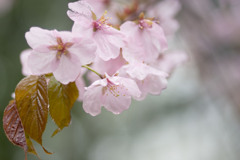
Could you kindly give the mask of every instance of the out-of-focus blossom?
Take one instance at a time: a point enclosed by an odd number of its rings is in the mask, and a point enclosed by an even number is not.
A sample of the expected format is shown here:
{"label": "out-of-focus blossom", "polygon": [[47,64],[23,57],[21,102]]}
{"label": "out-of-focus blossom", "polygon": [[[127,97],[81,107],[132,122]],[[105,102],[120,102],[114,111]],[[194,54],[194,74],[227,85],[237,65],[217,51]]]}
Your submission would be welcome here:
{"label": "out-of-focus blossom", "polygon": [[150,63],[156,60],[156,59],[159,55],[159,53],[164,51],[167,47],[167,43],[166,38],[161,27],[156,23],[150,19],[145,19],[142,14],[141,16],[140,14],[140,20],[137,22],[128,21],[121,25],[120,30],[127,36],[126,41],[127,45],[126,46],[123,50],[123,55],[126,60],[131,61],[135,61],[135,59],[146,62]]}
{"label": "out-of-focus blossom", "polygon": [[151,7],[152,8],[148,9],[147,14],[149,17],[154,17],[156,18],[163,29],[166,36],[173,35],[179,28],[179,24],[175,17],[181,8],[181,6],[179,0],[164,0]]}
{"label": "out-of-focus blossom", "polygon": [[85,111],[93,116],[99,115],[101,111],[101,107],[103,106],[108,110],[114,113],[115,114],[119,114],[123,111],[129,108],[129,107],[131,103],[131,97],[135,98],[139,97],[141,93],[136,83],[131,79],[117,76],[113,76],[111,77],[106,74],[105,75],[106,78],[102,79],[96,81],[88,87],[86,88],[86,92],[84,93],[83,102],[83,107]]}
{"label": "out-of-focus blossom", "polygon": [[[91,67],[99,73],[103,75],[106,73],[110,76],[112,76],[123,66],[128,62],[123,58],[122,54],[120,54],[117,58],[113,59],[108,60],[110,61],[105,61],[100,58],[96,57],[95,61],[94,62],[91,66]],[[89,72],[88,77],[92,82],[98,79],[100,78],[94,73],[92,72]]]}
{"label": "out-of-focus blossom", "polygon": [[14,0],[0,0],[0,15],[6,12],[11,9],[12,6],[14,2]]}
{"label": "out-of-focus blossom", "polygon": [[200,76],[205,84],[204,84],[214,96],[222,96],[235,106],[240,106],[240,102],[238,96],[240,93],[238,89],[240,85],[239,80],[239,72],[233,68],[239,68],[240,50],[239,48],[240,44],[240,34],[239,30],[240,26],[239,12],[240,8],[240,1],[236,0],[219,0],[213,1],[205,0],[199,1],[181,0],[184,9],[181,15],[182,27],[182,32],[186,39],[193,54],[199,70]]}
{"label": "out-of-focus blossom", "polygon": [[149,93],[155,95],[159,95],[163,89],[165,89],[167,86],[167,80],[168,74],[162,71],[156,69],[143,63],[140,63],[136,61],[135,62],[128,64],[121,68],[120,73],[119,75],[131,78],[136,81],[141,92],[141,96],[136,99],[139,100],[143,100],[146,96]]}
{"label": "out-of-focus blossom", "polygon": [[40,74],[53,73],[56,79],[64,84],[75,81],[79,75],[81,71],[81,67],[82,65],[91,63],[95,56],[96,47],[92,40],[76,37],[70,32],[59,32],[55,30],[50,31],[46,30],[36,27],[32,27],[29,32],[26,33],[26,39],[29,45],[33,50],[31,54],[28,58],[28,64],[33,74]]}
{"label": "out-of-focus blossom", "polygon": [[112,0],[84,0],[91,5],[94,9],[95,14],[100,15],[104,13],[110,5],[112,2]]}
{"label": "out-of-focus blossom", "polygon": [[175,68],[187,61],[188,57],[187,57],[186,53],[185,53],[182,51],[171,51],[160,55],[156,61],[155,63],[151,64],[151,66],[153,66],[158,69],[169,74],[169,75],[173,72]]}

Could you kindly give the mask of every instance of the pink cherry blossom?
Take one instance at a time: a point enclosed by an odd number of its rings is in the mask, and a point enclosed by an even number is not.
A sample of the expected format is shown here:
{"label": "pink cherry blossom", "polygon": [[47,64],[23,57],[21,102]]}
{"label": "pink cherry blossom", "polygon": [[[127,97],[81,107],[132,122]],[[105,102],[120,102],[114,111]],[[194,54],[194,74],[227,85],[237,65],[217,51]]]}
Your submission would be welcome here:
{"label": "pink cherry blossom", "polygon": [[86,85],[84,80],[83,77],[84,72],[85,72],[87,71],[83,68],[82,67],[82,71],[81,75],[78,76],[75,82],[76,85],[78,89],[79,93],[78,101],[82,101],[83,100],[83,96],[85,92],[85,89]]}
{"label": "pink cherry blossom", "polygon": [[150,17],[156,17],[156,18],[163,29],[165,34],[168,36],[172,35],[179,29],[179,25],[178,21],[174,18],[181,8],[181,5],[179,1],[177,0],[165,0],[158,3],[158,4],[153,6],[152,8],[148,9],[147,14]]}
{"label": "pink cherry blossom", "polygon": [[23,51],[22,51],[20,55],[20,59],[22,67],[22,74],[25,76],[31,75],[32,74],[31,69],[28,65],[28,58],[32,51],[32,49],[27,49]]}
{"label": "pink cherry blossom", "polygon": [[93,8],[91,4],[86,1],[85,1],[81,0],[83,1],[71,2],[73,3],[68,3],[68,6],[70,10],[67,11],[67,15],[70,16],[68,17],[74,21],[80,21],[82,17],[80,16],[84,16],[90,18],[92,17],[92,12],[95,12],[94,8]]}
{"label": "pink cherry blossom", "polygon": [[86,88],[86,92],[84,93],[83,102],[83,108],[85,111],[93,116],[99,115],[101,111],[101,107],[103,106],[108,110],[114,113],[115,114],[119,114],[123,111],[129,108],[129,107],[131,103],[131,97],[135,98],[139,97],[141,93],[136,83],[131,79],[122,77],[114,76],[111,77],[106,74],[105,75],[106,78],[102,79],[96,81],[88,87]]}
{"label": "pink cherry blossom", "polygon": [[153,66],[169,74],[171,74],[174,70],[174,69],[188,60],[188,57],[186,53],[182,51],[177,51],[178,50],[174,51],[170,51],[166,53],[160,55],[158,59],[157,59],[155,63],[151,64]]}
{"label": "pink cherry blossom", "polygon": [[158,24],[151,20],[147,19],[140,19],[138,23],[132,22],[133,21],[128,21],[121,25],[120,30],[127,36],[126,41],[127,45],[125,46],[123,50],[123,57],[129,61],[135,61],[135,59],[146,62],[150,63],[154,61],[159,55],[159,53],[167,49],[167,43],[166,38],[161,27]]}
{"label": "pink cherry blossom", "polygon": [[33,50],[31,54],[28,58],[28,64],[31,69],[32,73],[37,75],[49,73],[53,73],[57,80],[64,84],[75,81],[81,72],[81,66],[87,64],[91,63],[95,57],[95,53],[96,47],[93,41],[85,38],[77,37],[70,32],[64,32],[66,31],[59,32],[56,30],[51,31],[42,29],[37,27],[32,27],[29,32],[26,33],[26,39],[29,45]]}
{"label": "pink cherry blossom", "polygon": [[[112,27],[108,24],[108,18],[105,17],[106,13],[102,15],[99,19],[96,18],[94,13],[91,11],[91,7],[87,7],[86,5],[82,5],[78,2],[73,2],[75,3],[69,3],[69,8],[73,10],[71,10],[67,12],[69,17],[75,22],[71,31],[75,34],[84,36],[90,38],[94,40],[97,46],[96,55],[98,56],[105,61],[108,61],[109,59],[113,59],[119,56],[120,52],[120,47],[121,49],[124,45],[123,41],[124,37],[123,33],[122,33],[118,30]],[[82,11],[83,9],[85,13],[87,12],[84,10],[90,10],[87,14],[83,14]],[[92,13],[92,14],[91,18],[89,15],[90,11]]]}
{"label": "pink cherry blossom", "polygon": [[156,69],[143,63],[137,62],[136,60],[136,62],[128,64],[120,69],[120,73],[119,76],[122,76],[131,78],[136,81],[137,84],[141,92],[141,96],[136,99],[139,100],[143,100],[146,96],[149,93],[155,95],[159,95],[163,89],[164,90],[167,86],[167,80],[168,74],[162,71]]}
{"label": "pink cherry blossom", "polygon": [[[105,74],[103,73],[106,73],[111,76],[112,76],[123,66],[127,63],[125,59],[123,57],[121,53],[117,58],[113,59],[111,59],[108,61],[104,61],[100,58],[97,57],[94,62],[91,66],[91,68],[92,68],[98,72],[99,73],[103,75]],[[93,72],[89,72],[88,76],[87,77],[93,82],[95,81],[100,78],[94,73]]]}
{"label": "pink cherry blossom", "polygon": [[84,0],[91,5],[92,7],[93,5],[94,11],[97,15],[98,15],[103,13],[107,8],[110,4],[111,2],[111,0]]}

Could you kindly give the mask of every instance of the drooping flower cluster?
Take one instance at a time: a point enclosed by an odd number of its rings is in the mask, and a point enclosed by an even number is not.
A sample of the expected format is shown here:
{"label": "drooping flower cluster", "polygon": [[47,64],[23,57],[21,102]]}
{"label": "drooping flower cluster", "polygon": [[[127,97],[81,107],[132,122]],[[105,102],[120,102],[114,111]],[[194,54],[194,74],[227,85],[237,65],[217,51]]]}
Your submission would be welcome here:
{"label": "drooping flower cluster", "polygon": [[[74,23],[71,31],[44,30],[38,27],[32,27],[25,35],[27,42],[31,48],[22,52],[21,57],[21,61],[23,66],[22,71],[24,75],[36,75],[53,74],[57,81],[65,85],[71,82],[75,82],[79,90],[79,100],[83,101],[83,109],[93,116],[99,115],[102,106],[115,114],[119,114],[130,107],[132,97],[137,100],[143,100],[148,94],[159,95],[161,91],[167,87],[167,79],[175,67],[186,60],[186,55],[181,53],[166,53],[168,49],[168,35],[173,35],[176,29],[177,23],[173,18],[174,11],[170,12],[165,18],[160,12],[155,12],[156,8],[151,8],[143,13],[144,9],[137,6],[140,5],[136,2],[122,9],[116,11],[116,4],[111,8],[110,1],[99,1],[97,6],[92,0],[69,3],[69,10],[67,14]],[[86,87],[83,77],[85,75],[92,84]],[[154,17],[149,18],[145,16],[155,14],[161,14]],[[169,3],[174,0],[165,0]],[[166,28],[175,28],[166,31]],[[110,12],[103,11],[108,8]],[[112,18],[108,18],[108,12]]]}

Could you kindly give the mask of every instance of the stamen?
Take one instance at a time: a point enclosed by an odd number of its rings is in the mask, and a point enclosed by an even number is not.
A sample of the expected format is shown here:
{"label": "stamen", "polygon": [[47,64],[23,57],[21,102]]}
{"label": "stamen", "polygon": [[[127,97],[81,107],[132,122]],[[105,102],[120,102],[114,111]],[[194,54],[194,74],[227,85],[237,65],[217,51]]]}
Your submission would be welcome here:
{"label": "stamen", "polygon": [[64,43],[63,43],[62,39],[59,37],[57,37],[56,42],[57,40],[57,45],[53,45],[48,47],[50,50],[54,50],[57,51],[57,58],[60,59],[62,55],[62,54],[67,55],[69,52],[70,51],[66,50],[72,46],[74,44],[70,42]]}
{"label": "stamen", "polygon": [[[106,94],[108,97],[108,93],[110,93],[115,97],[119,97],[120,95],[125,96],[126,96],[127,92],[127,90],[123,85],[119,84],[115,84],[108,79],[107,80],[107,85],[108,86],[104,87],[103,92],[103,94],[107,93]],[[106,92],[107,91],[108,91],[110,92]]]}
{"label": "stamen", "polygon": [[101,30],[102,28],[103,27],[107,25],[110,26],[109,22],[108,24],[109,19],[112,19],[108,17],[106,18],[105,18],[107,14],[107,13],[106,9],[103,15],[102,15],[100,19],[94,21],[93,24],[93,29],[95,33],[97,30]]}

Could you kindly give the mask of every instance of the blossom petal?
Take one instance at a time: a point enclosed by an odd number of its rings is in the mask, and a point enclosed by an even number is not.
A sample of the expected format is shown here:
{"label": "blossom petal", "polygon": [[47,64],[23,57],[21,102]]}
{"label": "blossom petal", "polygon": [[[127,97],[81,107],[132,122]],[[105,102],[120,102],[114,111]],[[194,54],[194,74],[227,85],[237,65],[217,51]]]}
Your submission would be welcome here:
{"label": "blossom petal", "polygon": [[165,54],[161,55],[159,59],[157,61],[156,67],[163,71],[168,73],[171,74],[176,67],[187,61],[188,57],[187,56],[184,52],[180,51],[172,51],[172,52]]}
{"label": "blossom petal", "polygon": [[154,75],[150,75],[145,78],[147,79],[141,80],[136,80],[137,83],[139,88],[141,91],[141,96],[136,98],[137,100],[141,100],[145,99],[145,98],[147,95],[149,93],[153,95],[159,95],[162,91],[162,90],[166,89],[167,85],[167,79],[160,76]]}
{"label": "blossom petal", "polygon": [[79,19],[77,18],[80,16],[84,16],[89,18],[93,17],[92,16],[93,7],[90,4],[85,1],[76,1],[78,2],[73,2],[68,4],[68,6],[70,10],[70,11],[67,12],[68,16],[73,20]]}
{"label": "blossom petal", "polygon": [[168,46],[167,42],[166,37],[162,28],[159,24],[153,23],[152,26],[152,28],[148,29],[150,34],[152,38],[152,42],[158,50],[158,52],[162,52],[166,50],[168,47]]}
{"label": "blossom petal", "polygon": [[77,87],[79,91],[79,95],[78,100],[81,101],[83,100],[83,96],[85,92],[85,85],[86,87],[84,80],[82,76],[80,75],[76,80],[75,82]]}
{"label": "blossom petal", "polygon": [[83,101],[83,108],[85,112],[91,114],[93,116],[95,116],[101,113],[101,107],[102,91],[102,86],[95,86],[91,87],[88,87],[85,93],[84,92]]}
{"label": "blossom petal", "polygon": [[165,78],[169,75],[168,74],[162,71],[156,69],[143,63],[137,62],[138,61],[131,63],[123,67],[121,71],[120,74],[122,74],[121,72],[125,72],[132,78],[140,80],[144,80],[148,75],[157,75]]}
{"label": "blossom petal", "polygon": [[124,95],[120,94],[117,96],[113,94],[109,91],[108,90],[106,94],[105,92],[103,106],[108,110],[115,114],[119,114],[123,111],[128,109],[131,103],[131,96],[128,95]]}
{"label": "blossom petal", "polygon": [[89,64],[95,59],[96,45],[92,40],[83,39],[77,38],[79,39],[75,40],[75,44],[70,48],[68,49],[71,54],[75,54],[78,58],[80,61],[80,62],[82,65]]}
{"label": "blossom petal", "polygon": [[20,59],[22,66],[22,74],[26,76],[30,75],[32,74],[31,69],[28,64],[28,58],[30,54],[31,56],[32,49],[27,49],[23,51],[22,51],[20,55]]}
{"label": "blossom petal", "polygon": [[94,40],[95,40],[97,45],[97,49],[96,53],[99,57],[105,61],[107,61],[111,59],[117,58],[119,56],[120,52],[120,48],[123,47],[123,36],[120,34],[119,33],[115,34],[116,33],[109,34],[105,34],[105,33],[101,31],[96,31],[98,32],[94,34]]}
{"label": "blossom petal", "polygon": [[67,83],[72,82],[76,80],[79,75],[81,71],[81,63],[80,65],[78,57],[73,54],[68,54],[66,55],[62,55],[60,59],[59,60],[59,65],[58,67],[53,73],[56,79],[57,80],[64,84],[69,84]]}
{"label": "blossom petal", "polygon": [[133,34],[137,32],[138,30],[138,25],[135,25],[137,24],[131,21],[128,21],[124,23],[120,26],[120,31],[121,31],[126,35],[128,36]]}
{"label": "blossom petal", "polygon": [[87,18],[83,16],[82,16],[78,17],[78,18],[73,25],[72,30],[73,33],[76,34],[81,37],[85,37],[92,38],[93,34],[93,25],[92,27],[93,20]]}
{"label": "blossom petal", "polygon": [[56,43],[56,37],[54,37],[53,32],[48,30],[42,29],[38,27],[31,27],[29,33],[28,31],[25,35],[25,39],[26,37],[27,42],[31,48],[39,52],[49,52],[48,46],[57,44]]}
{"label": "blossom petal", "polygon": [[31,54],[28,58],[28,64],[31,69],[32,74],[38,75],[42,74],[51,73],[54,71],[55,71],[58,66],[59,62],[57,61],[56,54],[54,51],[47,53],[40,53],[33,50]]}
{"label": "blossom petal", "polygon": [[[114,80],[114,81],[119,83],[123,85],[127,90],[127,93],[126,94],[131,96],[135,98],[138,97],[140,97],[141,93],[141,92],[138,87],[138,86],[135,81],[129,78],[120,77],[116,77],[118,79]],[[112,79],[116,78],[114,77],[112,77]]]}

